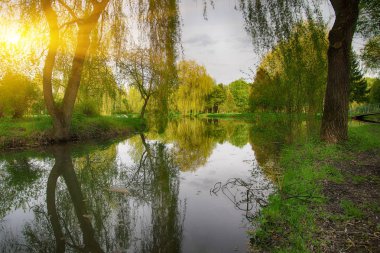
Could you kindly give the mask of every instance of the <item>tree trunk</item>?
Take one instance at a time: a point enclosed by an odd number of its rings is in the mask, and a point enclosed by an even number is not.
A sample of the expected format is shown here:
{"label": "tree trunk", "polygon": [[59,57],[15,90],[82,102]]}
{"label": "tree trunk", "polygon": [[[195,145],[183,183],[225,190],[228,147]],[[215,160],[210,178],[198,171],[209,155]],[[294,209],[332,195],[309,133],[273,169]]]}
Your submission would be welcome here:
{"label": "tree trunk", "polygon": [[70,78],[64,95],[63,104],[61,107],[55,104],[52,88],[52,81],[53,73],[58,47],[60,42],[58,20],[57,14],[52,7],[52,0],[41,0],[43,10],[49,25],[50,37],[49,47],[43,71],[43,90],[45,103],[49,113],[53,120],[53,136],[56,141],[66,141],[70,139],[70,127],[74,106],[80,83],[84,63],[90,43],[90,36],[91,32],[96,26],[100,16],[108,4],[109,0],[105,0],[93,3],[93,10],[91,14],[78,23],[79,31],[78,29],[77,43],[74,57],[72,62]]}
{"label": "tree trunk", "polygon": [[335,143],[343,141],[348,138],[348,120],[349,98],[350,54],[352,41],[359,13],[359,0],[330,0],[334,9],[336,17],[334,24],[329,34],[328,65],[328,78],[324,104],[324,110],[321,129],[321,139],[330,143]]}
{"label": "tree trunk", "polygon": [[144,103],[141,110],[140,115],[141,118],[144,118],[145,113],[147,105],[149,100],[149,95],[144,101]]}

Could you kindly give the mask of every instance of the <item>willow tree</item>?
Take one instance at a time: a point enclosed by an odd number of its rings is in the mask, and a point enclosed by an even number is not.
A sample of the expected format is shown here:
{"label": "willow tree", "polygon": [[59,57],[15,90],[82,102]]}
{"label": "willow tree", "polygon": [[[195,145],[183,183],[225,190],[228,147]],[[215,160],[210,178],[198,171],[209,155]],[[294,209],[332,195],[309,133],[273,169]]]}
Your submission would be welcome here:
{"label": "willow tree", "polygon": [[202,112],[206,109],[206,102],[207,96],[211,93],[213,88],[215,84],[214,80],[208,74],[204,66],[200,66],[194,61],[181,61],[178,65],[178,70],[179,84],[178,88],[175,93],[176,103],[177,108],[181,113],[186,114],[190,113],[191,114]]}
{"label": "willow tree", "polygon": [[[80,18],[74,8],[70,7],[67,3],[62,0],[56,2],[68,11],[72,19],[65,24],[59,24],[57,12],[54,8],[52,0],[41,0],[41,5],[49,26],[50,40],[47,54],[43,71],[43,86],[45,102],[49,113],[52,117],[53,123],[54,138],[59,141],[63,141],[68,140],[70,136],[69,132],[74,106],[80,83],[84,64],[90,44],[91,33],[97,25],[99,18],[102,14],[107,6],[109,0],[103,0],[99,2],[95,0],[89,1],[91,3],[85,3],[84,6],[76,5],[77,9],[85,8],[83,16]],[[52,88],[52,82],[54,67],[56,63],[56,58],[61,40],[60,30],[64,27],[73,23],[78,26],[77,33],[76,49],[72,58],[70,75],[67,84],[62,103],[61,105],[57,104],[54,99]]]}
{"label": "willow tree", "polygon": [[325,29],[324,25],[311,23],[306,24],[302,23],[295,27],[289,39],[275,46],[269,53],[265,55],[257,70],[255,81],[252,86],[251,95],[250,97],[252,110],[258,109],[278,111],[282,111],[290,113],[301,113],[306,112],[312,115],[323,110],[323,99],[327,74],[327,61],[326,57],[327,45]]}
{"label": "willow tree", "polygon": [[161,65],[163,68],[160,72],[160,81],[158,85],[157,91],[154,96],[155,100],[155,108],[157,112],[159,128],[162,130],[166,126],[167,122],[169,107],[169,99],[171,94],[174,90],[178,83],[178,78],[177,73],[176,62],[178,51],[178,47],[181,37],[180,22],[178,0],[148,0],[145,6],[140,4],[140,13],[144,13],[140,22],[148,34],[149,48],[161,57]]}
{"label": "willow tree", "polygon": [[[0,11],[11,10],[10,14],[16,12],[24,26],[33,26],[41,28],[48,36],[47,42],[43,41],[43,48],[48,47],[48,51],[42,49],[44,58],[43,77],[43,90],[46,107],[53,120],[53,138],[59,141],[64,141],[69,139],[70,124],[81,83],[81,79],[91,77],[91,74],[83,76],[84,70],[93,64],[86,64],[86,62],[100,62],[95,58],[99,57],[106,68],[116,66],[123,52],[129,49],[127,43],[128,38],[127,19],[137,18],[138,28],[145,28],[139,31],[148,33],[151,48],[162,54],[162,63],[169,67],[165,73],[166,81],[160,86],[165,87],[175,78],[175,72],[176,44],[179,40],[179,21],[179,16],[177,0],[160,0],[154,1],[150,0],[136,1],[122,0],[118,1],[114,0],[14,0],[10,1],[0,1]],[[54,86],[57,80],[60,84],[60,92],[56,92]],[[164,91],[162,98],[168,97]],[[97,70],[92,68],[88,73]]]}
{"label": "willow tree", "polygon": [[[347,139],[349,98],[350,54],[352,41],[359,13],[359,0],[329,0],[335,12],[335,22],[329,33],[328,40],[329,40],[328,57],[328,72],[327,85],[324,102],[324,110],[321,131],[321,138],[326,141],[334,143]],[[240,6],[245,18],[247,31],[251,34],[255,45],[262,49],[269,49],[280,41],[288,38],[291,32],[293,25],[306,19],[310,20],[322,20],[321,10],[318,6],[318,2],[301,0],[287,1],[282,0],[278,1],[244,0],[240,0]]]}

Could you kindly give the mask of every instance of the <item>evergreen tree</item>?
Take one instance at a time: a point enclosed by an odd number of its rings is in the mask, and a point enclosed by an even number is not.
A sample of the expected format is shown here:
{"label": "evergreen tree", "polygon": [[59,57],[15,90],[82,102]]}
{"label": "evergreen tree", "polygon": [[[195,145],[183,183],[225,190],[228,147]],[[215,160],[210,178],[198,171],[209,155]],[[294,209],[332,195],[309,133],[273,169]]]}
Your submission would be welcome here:
{"label": "evergreen tree", "polygon": [[353,51],[351,54],[351,63],[350,84],[350,102],[355,102],[360,103],[367,102],[368,100],[368,94],[369,92],[367,88],[367,83],[366,79],[365,79],[356,54]]}

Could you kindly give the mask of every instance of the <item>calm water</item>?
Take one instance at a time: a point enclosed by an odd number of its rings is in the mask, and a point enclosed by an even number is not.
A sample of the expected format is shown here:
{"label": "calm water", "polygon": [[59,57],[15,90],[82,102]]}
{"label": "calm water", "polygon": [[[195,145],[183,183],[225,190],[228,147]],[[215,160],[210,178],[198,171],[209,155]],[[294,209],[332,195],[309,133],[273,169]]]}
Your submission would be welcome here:
{"label": "calm water", "polygon": [[56,146],[40,152],[3,154],[0,159],[0,252],[77,252],[83,249],[89,252],[246,252],[249,241],[246,230],[254,229],[251,222],[274,188],[271,182],[277,175],[276,159],[282,143],[287,142],[309,128],[282,122],[268,124],[248,123],[229,121],[205,121],[185,119],[169,123],[164,133],[159,134],[153,131],[116,142],[109,143]]}

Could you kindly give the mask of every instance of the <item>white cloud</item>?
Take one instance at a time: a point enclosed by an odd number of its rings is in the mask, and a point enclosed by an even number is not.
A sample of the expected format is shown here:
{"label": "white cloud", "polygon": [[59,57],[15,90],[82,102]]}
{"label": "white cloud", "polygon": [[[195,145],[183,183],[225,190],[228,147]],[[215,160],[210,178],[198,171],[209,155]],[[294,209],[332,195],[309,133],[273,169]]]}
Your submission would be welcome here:
{"label": "white cloud", "polygon": [[185,0],[180,3],[180,9],[183,23],[182,30],[182,42],[185,58],[194,60],[206,67],[208,71],[217,82],[229,83],[244,76],[242,71],[247,72],[249,68],[253,68],[258,58],[254,54],[251,42],[249,37],[244,30],[244,24],[242,16],[240,12],[234,10],[234,1],[230,0],[221,0],[215,1],[215,9],[207,8],[207,15],[208,21],[203,18],[203,6],[202,1],[187,1]]}

